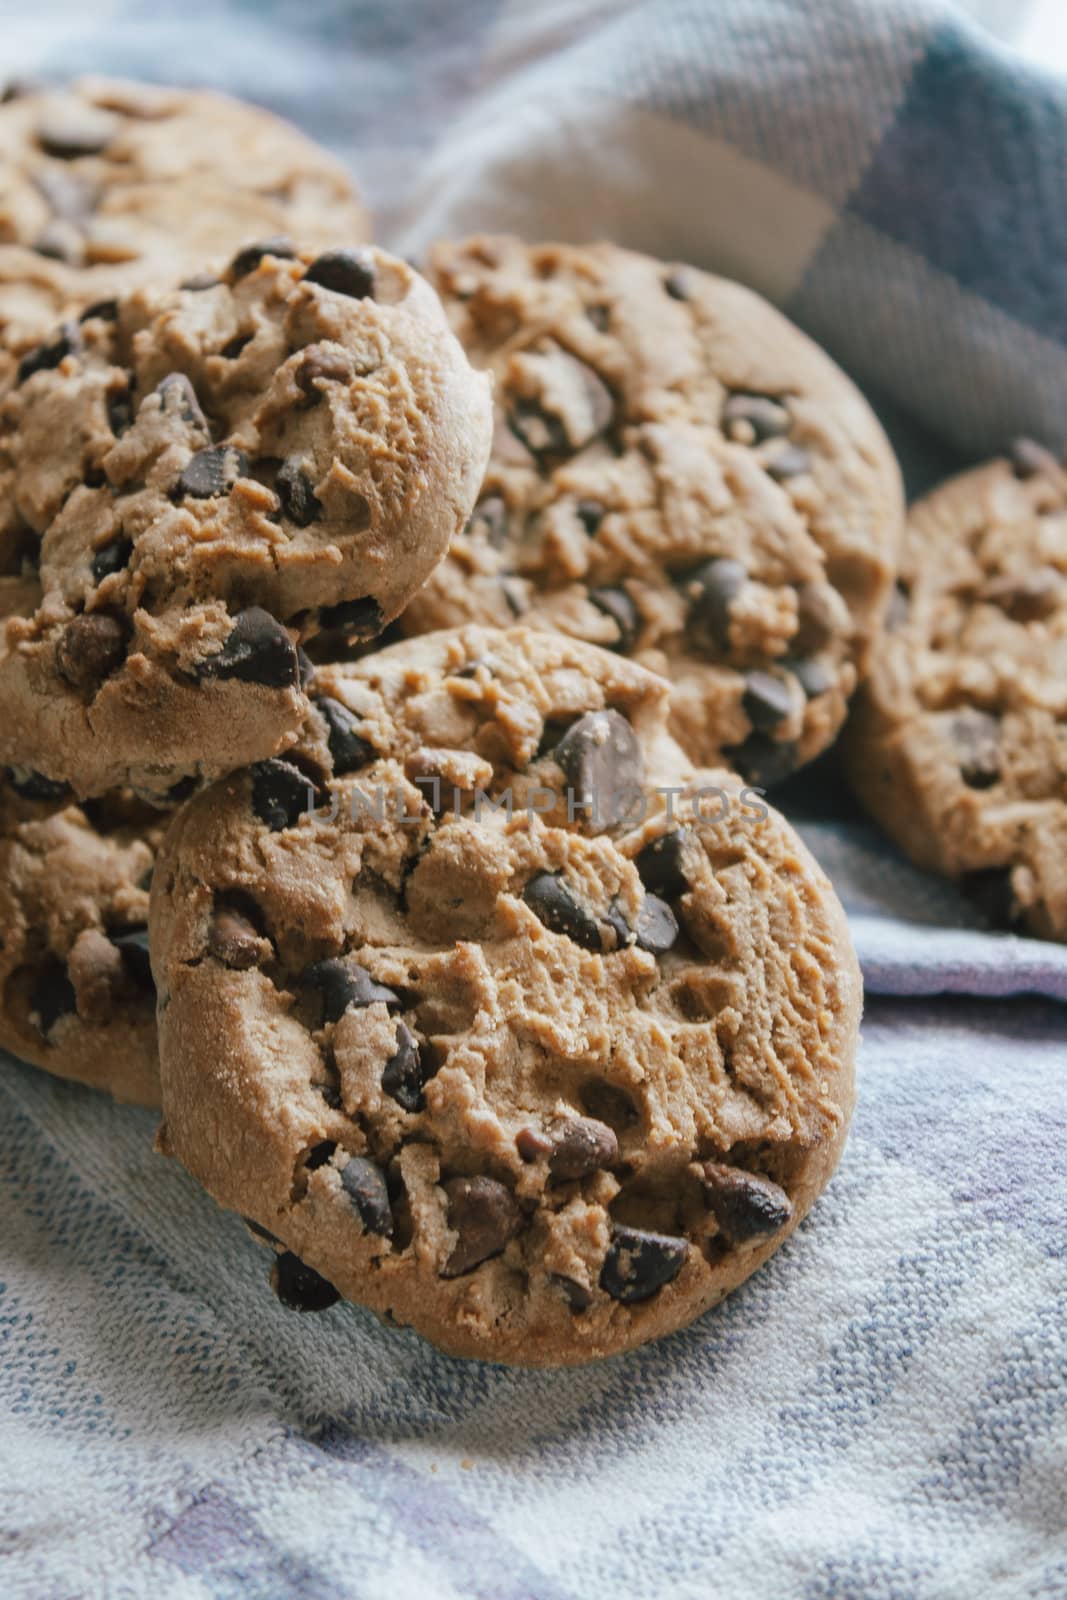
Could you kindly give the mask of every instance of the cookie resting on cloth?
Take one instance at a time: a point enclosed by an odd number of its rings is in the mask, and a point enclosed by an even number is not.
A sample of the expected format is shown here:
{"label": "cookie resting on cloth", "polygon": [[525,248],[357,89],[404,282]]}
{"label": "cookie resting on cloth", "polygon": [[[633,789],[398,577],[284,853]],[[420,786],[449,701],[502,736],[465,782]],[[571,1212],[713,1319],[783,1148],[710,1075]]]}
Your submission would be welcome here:
{"label": "cookie resting on cloth", "polygon": [[1024,439],[1005,457],[950,480],[912,506],[893,625],[877,649],[844,741],[846,770],[862,802],[917,864],[960,881],[995,927],[1067,941],[1067,472],[1049,451]]}
{"label": "cookie resting on cloth", "polygon": [[292,744],[308,707],[297,641],[323,627],[372,639],[412,596],[470,512],[485,464],[491,426],[488,378],[472,370],[428,285],[405,264],[371,247],[292,256],[270,246],[240,251],[221,278],[199,289],[144,291],[92,308],[22,360],[18,383],[0,409],[0,555],[6,624],[0,648],[0,762],[30,767],[86,796],[124,787],[169,799],[182,780],[213,776]]}
{"label": "cookie resting on cloth", "polygon": [[771,786],[824,749],[836,735],[889,600],[903,515],[901,477],[888,441],[866,401],[826,354],[759,296],[736,283],[606,245],[529,247],[514,239],[485,238],[433,248],[425,265],[474,364],[494,373],[497,427],[489,471],[472,521],[400,621],[408,635],[470,621],[509,626],[515,617],[617,650],[668,676],[674,684],[672,729],[694,761],[728,764],[754,784]]}
{"label": "cookie resting on cloth", "polygon": [[627,659],[552,633],[470,627],[401,643],[361,662],[318,671],[307,732],[292,756],[236,773],[191,800],[166,836],[152,889],[152,952],[159,992],[163,1119],[159,1145],[275,1244],[274,1287],[287,1304],[317,1310],[344,1294],[460,1356],[530,1365],[574,1364],[623,1350],[682,1326],[721,1299],[783,1242],[828,1180],[843,1145],[852,1103],[861,982],[842,912],[829,883],[785,821],[729,773],[696,771],[666,733],[667,685]]}
{"label": "cookie resting on cloth", "polygon": [[62,787],[17,768],[0,777],[0,1047],[53,1074],[111,1092],[117,1099],[155,1106],[159,1099],[154,990],[148,956],[148,889],[156,850],[167,818],[129,796],[110,796],[80,808],[69,804]]}
{"label": "cookie resting on cloth", "polygon": [[141,286],[168,287],[209,267],[219,270],[240,246],[285,234],[311,248],[359,244],[370,237],[370,225],[350,178],[340,163],[292,126],[260,108],[210,91],[169,88],[102,78],[83,78],[63,87],[30,81],[8,85],[0,116],[0,378],[66,314],[75,315],[93,301]]}

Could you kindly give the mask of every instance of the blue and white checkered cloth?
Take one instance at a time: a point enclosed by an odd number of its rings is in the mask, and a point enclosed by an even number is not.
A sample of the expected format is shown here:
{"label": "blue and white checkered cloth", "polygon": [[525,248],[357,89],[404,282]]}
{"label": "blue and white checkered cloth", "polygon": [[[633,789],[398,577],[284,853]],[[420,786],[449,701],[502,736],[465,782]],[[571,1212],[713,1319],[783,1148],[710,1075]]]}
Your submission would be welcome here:
{"label": "blue and white checkered cloth", "polygon": [[[1023,1600],[1067,1596],[1067,948],[989,935],[952,889],[911,869],[843,802],[830,760],[798,784],[788,803],[846,900],[869,986],[856,1122],[839,1174],[810,1220],[754,1280],[688,1332],[589,1370],[534,1374],[454,1362],[348,1306],[311,1319],[287,1315],[265,1291],[263,1258],[178,1169],[150,1153],[151,1119],[11,1063],[0,1074],[0,1595],[56,1600],[74,1596],[534,1600],[731,1596],[733,1600]],[[25,6],[3,28],[8,70],[93,70],[222,86],[280,109],[353,162],[379,215],[384,242],[415,252],[434,234],[490,227],[570,240],[602,236],[729,273],[763,290],[831,348],[881,404],[914,487],[1024,431],[1061,445],[1067,417],[1067,85],[1022,65],[940,0],[297,0]]]}

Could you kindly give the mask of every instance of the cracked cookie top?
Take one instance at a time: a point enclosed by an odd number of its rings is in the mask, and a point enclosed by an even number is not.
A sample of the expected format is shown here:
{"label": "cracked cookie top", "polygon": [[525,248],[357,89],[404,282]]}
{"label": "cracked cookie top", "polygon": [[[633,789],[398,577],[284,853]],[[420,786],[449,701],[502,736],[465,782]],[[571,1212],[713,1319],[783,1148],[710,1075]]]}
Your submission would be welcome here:
{"label": "cracked cookie top", "polygon": [[883,431],[858,391],[824,353],[760,297],[740,285],[610,246],[529,246],[505,237],[437,245],[426,267],[473,362],[494,374],[497,421],[492,459],[477,508],[449,555],[400,620],[408,635],[472,620],[506,626],[517,618],[617,650],[668,676],[674,684],[672,727],[694,761],[727,763],[754,784],[772,785],[833,741],[889,597],[903,511],[899,472]]}
{"label": "cracked cookie top", "polygon": [[958,879],[996,927],[1067,940],[1067,549],[1067,471],[1046,449],[1026,440],[1017,442],[1009,456],[951,479],[911,507],[892,627],[876,650],[844,742],[846,769],[864,804],[918,864]]}
{"label": "cracked cookie top", "polygon": [[209,91],[168,88],[101,78],[87,78],[62,86],[30,82],[10,84],[0,110],[0,370],[40,340],[63,314],[75,314],[90,302],[144,285],[162,287],[211,267],[220,269],[238,248],[251,241],[285,234],[313,248],[357,244],[369,238],[369,222],[343,166],[293,127],[260,108]]}
{"label": "cracked cookie top", "polygon": [[148,955],[148,893],[155,853],[167,819],[130,796],[111,796],[80,808],[71,804],[65,788],[25,769],[13,768],[0,778],[0,1047],[56,1075],[112,1092],[117,1099],[155,1106],[159,1099],[154,990]]}
{"label": "cracked cookie top", "polygon": [[312,1310],[347,1295],[458,1354],[539,1366],[579,1362],[627,1348],[680,1326],[720,1299],[782,1243],[833,1171],[849,1118],[861,983],[842,914],[829,883],[786,823],[731,773],[696,771],[666,732],[666,685],[627,659],[552,633],[470,627],[402,643],[356,664],[319,669],[306,735],[289,755],[235,774],[189,801],[168,832],[152,887],[152,950],[159,990],[164,1109],[161,1145],[275,1246],[274,1285],[286,1303]]}
{"label": "cracked cookie top", "polygon": [[323,627],[371,638],[404,606],[470,512],[489,446],[488,379],[472,370],[428,285],[404,264],[372,248],[299,254],[272,240],[240,251],[220,278],[168,293],[141,291],[93,306],[23,358],[0,417],[0,463],[4,470],[0,555],[8,619],[0,663],[0,760],[28,765],[89,795],[126,785],[164,796],[188,776],[213,775],[291,744],[307,708],[296,641]]}

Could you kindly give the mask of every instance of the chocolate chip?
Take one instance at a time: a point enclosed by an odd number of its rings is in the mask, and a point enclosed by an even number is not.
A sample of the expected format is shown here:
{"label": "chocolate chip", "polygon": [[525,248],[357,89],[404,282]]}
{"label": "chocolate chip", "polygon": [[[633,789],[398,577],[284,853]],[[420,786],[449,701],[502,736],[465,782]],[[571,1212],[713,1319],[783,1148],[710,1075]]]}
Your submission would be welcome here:
{"label": "chocolate chip", "polygon": [[304,773],[287,761],[274,758],[259,762],[251,768],[252,778],[251,802],[254,813],[273,832],[285,830],[296,825],[302,816],[314,810],[318,802],[316,787]]}
{"label": "chocolate chip", "polygon": [[296,249],[291,239],[285,236],[276,236],[247,245],[238,251],[232,259],[228,270],[232,280],[236,281],[254,271],[266,256],[272,256],[284,259],[290,259],[296,256]]}
{"label": "chocolate chip", "polygon": [[1049,449],[1033,439],[1022,437],[1011,441],[1008,448],[1009,458],[1016,477],[1024,481],[1039,476],[1056,472],[1059,466],[1055,456]]}
{"label": "chocolate chip", "polygon": [[65,798],[69,792],[69,786],[64,782],[51,779],[31,768],[18,766],[9,766],[3,769],[7,779],[13,789],[23,798],[36,801],[56,801]]}
{"label": "chocolate chip", "polygon": [[527,608],[526,591],[521,581],[511,576],[504,576],[499,579],[499,586],[506,602],[514,617],[520,617]]}
{"label": "chocolate chip", "polygon": [[341,776],[360,769],[377,758],[378,751],[356,731],[356,719],[351,711],[340,702],[332,697],[323,696],[316,699],[314,705],[326,722],[328,742],[335,776]]}
{"label": "chocolate chip", "polygon": [[1057,610],[1067,594],[1067,584],[1062,573],[1051,567],[1045,566],[1023,573],[1002,576],[991,580],[982,591],[981,599],[997,606],[1014,621],[1026,623],[1045,619]]}
{"label": "chocolate chip", "polygon": [[106,400],[106,409],[109,428],[116,438],[121,437],[129,428],[133,419],[134,407],[133,394],[128,386],[108,393]]}
{"label": "chocolate chip", "polygon": [[686,868],[687,859],[691,861],[694,845],[692,836],[687,829],[675,829],[656,838],[643,848],[635,859],[635,865],[645,889],[668,899],[677,898],[689,890],[690,884]]}
{"label": "chocolate chip", "polygon": [[517,1152],[525,1163],[533,1163],[550,1155],[554,1148],[553,1139],[544,1131],[531,1127],[524,1127],[516,1136],[515,1143]]}
{"label": "chocolate chip", "polygon": [[322,253],[312,262],[305,275],[304,281],[358,300],[373,297],[376,284],[376,272],[374,259],[368,252],[350,249],[337,249]]}
{"label": "chocolate chip", "polygon": [[595,536],[606,513],[606,509],[602,503],[594,499],[583,498],[576,503],[575,512],[584,530],[589,537]]}
{"label": "chocolate chip", "polygon": [[582,948],[600,952],[604,946],[600,925],[579,903],[567,884],[557,874],[542,872],[529,881],[522,892],[522,898],[538,918],[550,931],[565,935]]}
{"label": "chocolate chip", "polygon": [[[55,215],[67,222],[82,223],[94,210],[99,198],[99,187],[76,170],[54,167],[44,167],[34,175],[33,182]],[[79,323],[90,319],[90,315],[99,315],[95,308],[91,307],[79,315]],[[107,314],[112,321],[117,317],[117,301],[98,301],[96,305],[115,305],[115,310]]]}
{"label": "chocolate chip", "polygon": [[640,1114],[631,1097],[625,1090],[614,1084],[600,1079],[589,1079],[583,1087],[580,1096],[583,1108],[593,1117],[606,1123],[617,1132],[623,1132],[635,1126],[640,1121]]}
{"label": "chocolate chip", "polygon": [[209,954],[228,968],[241,971],[248,970],[257,965],[260,958],[263,941],[256,928],[248,917],[232,906],[221,905],[216,907],[208,930],[207,949]]}
{"label": "chocolate chip", "polygon": [[767,473],[777,482],[784,482],[811,471],[812,459],[808,451],[798,446],[788,446],[776,454],[766,465]]}
{"label": "chocolate chip", "polygon": [[709,1161],[703,1167],[706,1203],[718,1222],[721,1232],[733,1243],[740,1243],[754,1237],[770,1235],[780,1230],[792,1217],[793,1205],[786,1191],[768,1178],[720,1163]]}
{"label": "chocolate chip", "polygon": [[90,567],[94,583],[99,584],[107,577],[123,570],[127,565],[133,553],[133,546],[130,540],[121,536],[98,548],[93,554]]}
{"label": "chocolate chip", "polygon": [[995,929],[1013,930],[1020,924],[1021,917],[1012,882],[1013,868],[1009,865],[969,872],[962,877],[961,885],[965,892]]}
{"label": "chocolate chip", "polygon": [[764,732],[770,732],[791,714],[794,705],[788,684],[772,674],[755,669],[746,675],[742,706],[745,713],[754,727]]}
{"label": "chocolate chip", "polygon": [[312,482],[301,466],[299,458],[291,457],[283,462],[276,475],[275,486],[281,501],[283,513],[299,527],[305,527],[323,516],[323,507],[314,493]]}
{"label": "chocolate chip", "polygon": [[614,1299],[624,1304],[638,1303],[650,1298],[676,1277],[686,1261],[689,1247],[686,1239],[643,1230],[617,1224],[600,1275],[600,1287]]}
{"label": "chocolate chip", "polygon": [[901,583],[897,582],[894,586],[887,609],[885,623],[887,632],[895,631],[907,622],[910,611],[910,596],[907,590]]}
{"label": "chocolate chip", "polygon": [[21,359],[18,369],[17,381],[20,385],[36,373],[57,368],[66,357],[80,353],[82,344],[80,331],[76,324],[65,323],[54,340],[42,344]]}
{"label": "chocolate chip", "polygon": [[606,384],[592,368],[562,350],[552,357],[559,387],[579,392],[582,402],[580,419],[569,410],[566,414],[553,411],[547,391],[539,400],[523,396],[514,399],[507,413],[508,427],[536,459],[578,452],[607,428],[614,415],[614,399]]}
{"label": "chocolate chip", "polygon": [[809,581],[796,586],[797,628],[793,641],[793,648],[799,657],[817,653],[833,640],[838,630],[838,625],[833,592],[826,583]]}
{"label": "chocolate chip", "polygon": [[114,322],[118,320],[118,300],[114,298],[105,298],[93,302],[80,313],[78,320],[81,325],[93,320],[98,320]]}
{"label": "chocolate chip", "polygon": [[172,372],[166,376],[157,384],[155,392],[160,396],[162,410],[165,414],[176,415],[184,422],[201,430],[206,436],[210,436],[209,426],[192,383],[184,373]]}
{"label": "chocolate chip", "polygon": [[382,613],[377,601],[370,597],[362,597],[320,609],[319,616],[321,627],[328,631],[343,631],[352,639],[366,641],[373,639],[382,631],[383,623]]}
{"label": "chocolate chip", "polygon": [[248,457],[234,446],[222,444],[203,449],[192,456],[178,478],[173,492],[176,497],[189,496],[199,498],[207,498],[228,494],[237,480],[249,472]]}
{"label": "chocolate chip", "polygon": [[753,732],[741,745],[726,749],[724,753],[746,782],[757,787],[769,787],[783,780],[795,770],[797,763],[797,747],[794,741],[775,741],[762,732]]}
{"label": "chocolate chip", "polygon": [[465,531],[469,535],[485,539],[493,548],[501,549],[506,541],[508,530],[508,516],[506,504],[500,495],[489,495],[477,504],[469,520]]}
{"label": "chocolate chip", "polygon": [[221,650],[205,659],[198,668],[200,678],[249,682],[272,688],[285,688],[298,685],[299,671],[296,650],[286,630],[270,613],[259,607],[251,607],[237,614],[233,627]]}
{"label": "chocolate chip", "polygon": [[368,1159],[356,1156],[352,1158],[341,1172],[341,1184],[356,1210],[367,1232],[384,1237],[392,1237],[394,1225],[385,1178],[380,1168]]}
{"label": "chocolate chip", "polygon": [[591,589],[588,596],[591,603],[614,621],[618,628],[618,638],[611,647],[624,652],[630,652],[636,644],[641,622],[640,614],[635,603],[626,590],[620,586]]}
{"label": "chocolate chip", "polygon": [[602,919],[602,925],[605,925],[614,937],[613,941],[602,934],[602,948],[607,952],[630,947],[635,943],[636,937],[626,920],[617,899],[613,899]]}
{"label": "chocolate chip", "polygon": [[790,660],[787,664],[789,670],[795,676],[808,700],[814,699],[831,690],[837,681],[833,672],[827,665],[815,659]]}
{"label": "chocolate chip", "polygon": [[154,992],[155,986],[151,967],[148,932],[147,927],[141,927],[110,935],[111,941],[120,952],[127,972],[141,988]]}
{"label": "chocolate chip", "polygon": [[591,806],[590,818],[594,825],[611,825],[612,798],[642,787],[644,780],[644,761],[639,741],[627,719],[614,708],[585,714],[570,726],[552,752],[552,757],[561,769],[577,802],[589,799]]}
{"label": "chocolate chip", "polygon": [[996,784],[1000,778],[1000,725],[998,719],[977,709],[967,708],[952,717],[949,723],[949,736],[958,758],[961,776],[966,785],[977,790],[985,790]]}
{"label": "chocolate chip", "polygon": [[513,1195],[503,1184],[489,1177],[479,1176],[471,1178],[460,1177],[448,1180],[443,1186],[448,1202],[448,1225],[459,1236],[441,1276],[452,1278],[467,1273],[485,1261],[501,1253],[521,1226],[521,1213]]}
{"label": "chocolate chip", "polygon": [[549,1174],[558,1181],[576,1181],[613,1164],[618,1159],[618,1139],[613,1129],[606,1124],[593,1118],[575,1116],[562,1118],[550,1128],[551,1150],[548,1162]]}
{"label": "chocolate chip", "polygon": [[33,251],[47,259],[51,259],[75,266],[80,265],[85,257],[82,236],[74,224],[61,218],[55,218],[48,222],[32,243]]}
{"label": "chocolate chip", "polygon": [[56,646],[56,669],[66,682],[80,691],[94,691],[124,660],[126,648],[126,632],[118,619],[102,612],[79,614],[66,625]]}
{"label": "chocolate chip", "polygon": [[216,286],[222,282],[222,278],[206,270],[195,274],[181,281],[179,285],[180,289],[191,292],[203,292]]}
{"label": "chocolate chip", "polygon": [[296,645],[298,684],[301,690],[306,690],[311,683],[315,675],[315,667],[301,645]]}
{"label": "chocolate chip", "polygon": [[352,375],[351,357],[344,350],[325,344],[315,344],[305,348],[301,361],[294,374],[297,385],[303,391],[308,407],[322,402],[323,394],[319,384],[325,382],[348,382]]}
{"label": "chocolate chip", "polygon": [[292,1253],[285,1250],[276,1257],[271,1269],[270,1282],[276,1296],[287,1309],[302,1312],[321,1312],[336,1304],[340,1298],[339,1292],[326,1280]]}
{"label": "chocolate chip", "polygon": [[381,1079],[382,1090],[407,1111],[413,1113],[422,1109],[424,1103],[423,1088],[427,1075],[423,1055],[418,1042],[407,1025],[402,1022],[397,1025],[396,1050],[384,1067]]}
{"label": "chocolate chip", "polygon": [[323,1023],[337,1023],[349,1008],[361,1009],[375,1003],[381,1003],[392,1009],[400,1008],[402,1001],[395,991],[376,982],[366,968],[356,962],[337,958],[328,958],[307,968],[303,974],[303,981],[321,991],[323,999]]}
{"label": "chocolate chip", "polygon": [[670,950],[677,941],[679,934],[678,922],[670,906],[664,901],[651,894],[645,896],[635,930],[637,948],[657,956]]}
{"label": "chocolate chip", "polygon": [[221,358],[229,361],[236,360],[247,346],[251,343],[254,336],[250,333],[239,333],[231,338],[220,350],[219,354]]}
{"label": "chocolate chip", "polygon": [[44,152],[56,159],[71,160],[102,153],[113,140],[118,130],[118,125],[114,117],[87,107],[84,111],[70,110],[45,118],[36,129],[37,140]]}
{"label": "chocolate chip", "polygon": [[724,405],[722,415],[723,431],[736,442],[758,444],[769,438],[779,437],[788,433],[791,425],[790,413],[785,405],[770,396],[747,392],[735,392],[730,395]]}
{"label": "chocolate chip", "polygon": [[669,297],[677,301],[683,302],[688,301],[693,282],[692,274],[684,267],[673,267],[663,277],[663,287]]}
{"label": "chocolate chip", "polygon": [[31,989],[29,1001],[30,1014],[36,1017],[36,1024],[41,1035],[46,1038],[60,1019],[76,1013],[76,995],[65,964],[56,957],[49,957],[38,973]]}
{"label": "chocolate chip", "polygon": [[729,650],[730,607],[747,581],[747,571],[740,562],[728,557],[714,557],[683,577],[680,586],[689,603],[687,626],[692,639],[701,648],[721,652]]}
{"label": "chocolate chip", "polygon": [[6,104],[42,92],[49,87],[47,81],[40,76],[30,75],[23,75],[6,81],[0,94],[0,103]]}

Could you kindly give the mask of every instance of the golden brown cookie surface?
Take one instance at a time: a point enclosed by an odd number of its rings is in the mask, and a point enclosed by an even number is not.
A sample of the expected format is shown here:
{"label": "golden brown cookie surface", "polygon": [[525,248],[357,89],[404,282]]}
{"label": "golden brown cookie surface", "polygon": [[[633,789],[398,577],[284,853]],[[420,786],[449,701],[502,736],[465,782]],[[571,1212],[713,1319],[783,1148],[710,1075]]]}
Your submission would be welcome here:
{"label": "golden brown cookie surface", "polygon": [[49,332],[55,322],[93,302],[140,286],[167,287],[210,266],[219,270],[240,246],[283,234],[315,248],[356,245],[369,238],[369,222],[348,175],[337,161],[290,125],[262,109],[210,91],[166,88],[90,77],[65,86],[15,85],[0,108],[0,333],[5,351],[21,355]]}
{"label": "golden brown cookie surface", "polygon": [[688,1323],[751,1273],[801,1219],[835,1167],[849,1119],[861,985],[843,917],[829,884],[786,823],[728,774],[696,771],[666,733],[666,685],[630,661],[555,634],[473,628],[411,640],[352,666],[319,668],[311,687],[315,710],[295,756],[238,773],[191,801],[169,833],[152,890],[152,942],[159,993],[165,1112],[162,1141],[216,1197],[278,1240],[276,1288],[306,1310],[346,1294],[458,1354],[539,1366],[578,1362],[625,1349]]}
{"label": "golden brown cookie surface", "polygon": [[1042,937],[1067,939],[1067,529],[1067,472],[1046,450],[1022,440],[1012,456],[956,476],[915,504],[910,512],[894,624],[875,651],[869,680],[861,691],[845,739],[846,765],[855,789],[877,819],[918,864],[960,880],[998,927],[1010,927]]}
{"label": "golden brown cookie surface", "polygon": [[471,368],[426,283],[400,261],[372,248],[305,253],[256,247],[239,252],[221,277],[192,290],[140,291],[92,309],[24,357],[0,418],[0,453],[5,471],[1,549],[8,616],[0,661],[0,758],[69,782],[80,795],[128,786],[167,797],[184,778],[217,774],[291,744],[307,707],[295,643],[322,626],[373,638],[416,590],[470,512],[489,446],[489,382]]}
{"label": "golden brown cookie surface", "polygon": [[754,783],[771,785],[824,749],[835,736],[889,599],[903,512],[899,471],[883,431],[858,391],[825,354],[766,302],[738,284],[607,245],[568,247],[489,238],[439,245],[426,266],[474,363],[494,374],[497,424],[489,471],[472,521],[400,621],[409,635],[470,620],[506,627],[517,618],[621,651],[673,680],[674,733],[698,763],[728,763]]}

